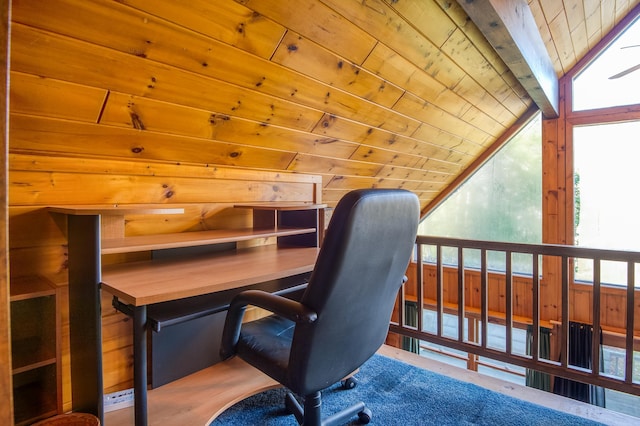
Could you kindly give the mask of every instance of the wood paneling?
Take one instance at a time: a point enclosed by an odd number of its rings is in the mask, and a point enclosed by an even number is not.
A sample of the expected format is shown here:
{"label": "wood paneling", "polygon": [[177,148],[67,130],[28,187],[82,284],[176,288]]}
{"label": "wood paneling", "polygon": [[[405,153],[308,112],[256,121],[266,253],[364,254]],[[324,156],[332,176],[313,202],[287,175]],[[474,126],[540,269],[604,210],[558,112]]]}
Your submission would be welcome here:
{"label": "wood paneling", "polygon": [[[435,164],[451,178],[503,132],[531,102],[520,94],[511,97],[508,72],[482,40],[471,41],[468,23],[463,32],[436,1],[419,8],[415,4],[378,2],[371,8],[348,2],[297,1],[294,7],[285,2],[219,2],[214,6],[199,1],[189,8],[168,2],[56,1],[15,2],[12,67],[17,78],[12,96],[16,103],[13,113],[96,123],[98,133],[113,131],[109,127],[128,127],[162,140],[166,134],[195,137],[193,141],[165,139],[168,144],[194,146],[192,152],[209,152],[200,159],[212,164],[279,170],[310,170],[329,176],[369,176],[377,179],[385,164],[431,172]],[[163,161],[194,162],[193,156],[160,145],[152,150],[167,152],[163,158],[134,144],[138,157]],[[419,16],[437,16],[437,26],[419,22]],[[125,138],[113,146],[118,155],[125,155]],[[387,148],[376,155],[361,155],[371,150],[370,146]],[[31,126],[31,131],[49,134],[51,121],[44,130]],[[417,193],[426,205],[432,192]],[[425,161],[431,158],[445,160],[452,165]],[[200,138],[224,143],[202,145]],[[254,151],[246,145],[277,151]],[[305,166],[310,158],[315,167]],[[404,175],[421,176],[413,171]]]}
{"label": "wood paneling", "polygon": [[391,108],[404,92],[402,88],[392,84],[364,68],[352,62],[347,61],[329,50],[315,43],[292,31],[288,31],[272,58],[272,61],[311,77],[331,86],[345,90],[363,98],[386,107]]}

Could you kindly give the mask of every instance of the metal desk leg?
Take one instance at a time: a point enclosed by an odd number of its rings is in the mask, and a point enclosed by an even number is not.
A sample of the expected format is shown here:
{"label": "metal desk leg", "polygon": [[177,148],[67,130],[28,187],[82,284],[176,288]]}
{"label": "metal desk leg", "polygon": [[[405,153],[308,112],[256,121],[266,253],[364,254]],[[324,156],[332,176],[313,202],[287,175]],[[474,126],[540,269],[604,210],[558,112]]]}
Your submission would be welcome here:
{"label": "metal desk leg", "polygon": [[136,306],[134,309],[133,323],[134,345],[134,384],[135,426],[147,426],[147,335],[146,331],[147,315],[147,310],[146,306]]}

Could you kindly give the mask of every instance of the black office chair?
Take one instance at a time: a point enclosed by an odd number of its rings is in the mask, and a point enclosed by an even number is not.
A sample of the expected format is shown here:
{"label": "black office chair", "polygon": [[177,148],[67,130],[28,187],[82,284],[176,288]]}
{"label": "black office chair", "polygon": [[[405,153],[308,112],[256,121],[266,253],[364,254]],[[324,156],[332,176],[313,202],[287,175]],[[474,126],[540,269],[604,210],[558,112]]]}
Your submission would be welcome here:
{"label": "black office chair", "polygon": [[[393,306],[414,246],[419,218],[419,203],[415,194],[402,190],[369,189],[352,191],[343,197],[336,207],[307,287],[299,301],[256,290],[241,293],[233,299],[228,312],[221,345],[221,355],[223,359],[236,355],[265,373],[304,400],[304,410],[292,394],[288,393],[284,404],[295,415],[298,423],[308,426],[341,424],[357,414],[361,422],[368,423],[372,414],[361,402],[321,421],[321,390],[345,379],[373,355],[385,341]],[[258,306],[275,313],[271,316],[241,325],[246,305]]]}

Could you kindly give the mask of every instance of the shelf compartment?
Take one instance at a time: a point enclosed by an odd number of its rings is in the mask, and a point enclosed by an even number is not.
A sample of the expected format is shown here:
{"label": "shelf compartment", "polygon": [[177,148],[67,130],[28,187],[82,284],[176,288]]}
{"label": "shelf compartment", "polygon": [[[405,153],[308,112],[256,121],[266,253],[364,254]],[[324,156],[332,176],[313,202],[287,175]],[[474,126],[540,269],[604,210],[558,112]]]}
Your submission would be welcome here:
{"label": "shelf compartment", "polygon": [[35,421],[58,414],[57,411],[57,393],[56,364],[51,364],[43,367],[26,371],[13,376],[14,412],[14,421],[16,426],[31,424]]}
{"label": "shelf compartment", "polygon": [[51,282],[44,278],[39,276],[25,276],[23,277],[16,277],[11,279],[10,290],[10,302],[30,299],[45,296],[51,296],[55,295],[55,287]]}
{"label": "shelf compartment", "polygon": [[12,367],[14,371],[23,371],[40,366],[44,363],[54,363],[56,359],[56,303],[55,294],[19,300],[11,302],[12,345]]}

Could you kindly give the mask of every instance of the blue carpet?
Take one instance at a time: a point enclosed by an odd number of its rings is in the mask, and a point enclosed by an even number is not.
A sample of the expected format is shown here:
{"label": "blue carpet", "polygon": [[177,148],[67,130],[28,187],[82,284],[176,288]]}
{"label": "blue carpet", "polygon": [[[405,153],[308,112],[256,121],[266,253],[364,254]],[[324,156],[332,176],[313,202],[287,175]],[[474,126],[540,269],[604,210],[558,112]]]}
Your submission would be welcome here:
{"label": "blue carpet", "polygon": [[[381,355],[375,355],[364,364],[357,375],[358,384],[353,390],[343,390],[339,383],[322,392],[323,418],[358,401],[364,401],[374,413],[370,425],[511,425],[516,426],[541,425],[601,425],[599,423],[520,400],[474,385],[418,368]],[[293,415],[287,415],[284,409],[284,389],[275,389],[260,393],[244,400],[231,407],[212,422],[210,426],[265,425],[297,425]],[[358,424],[356,416],[352,424]]]}

